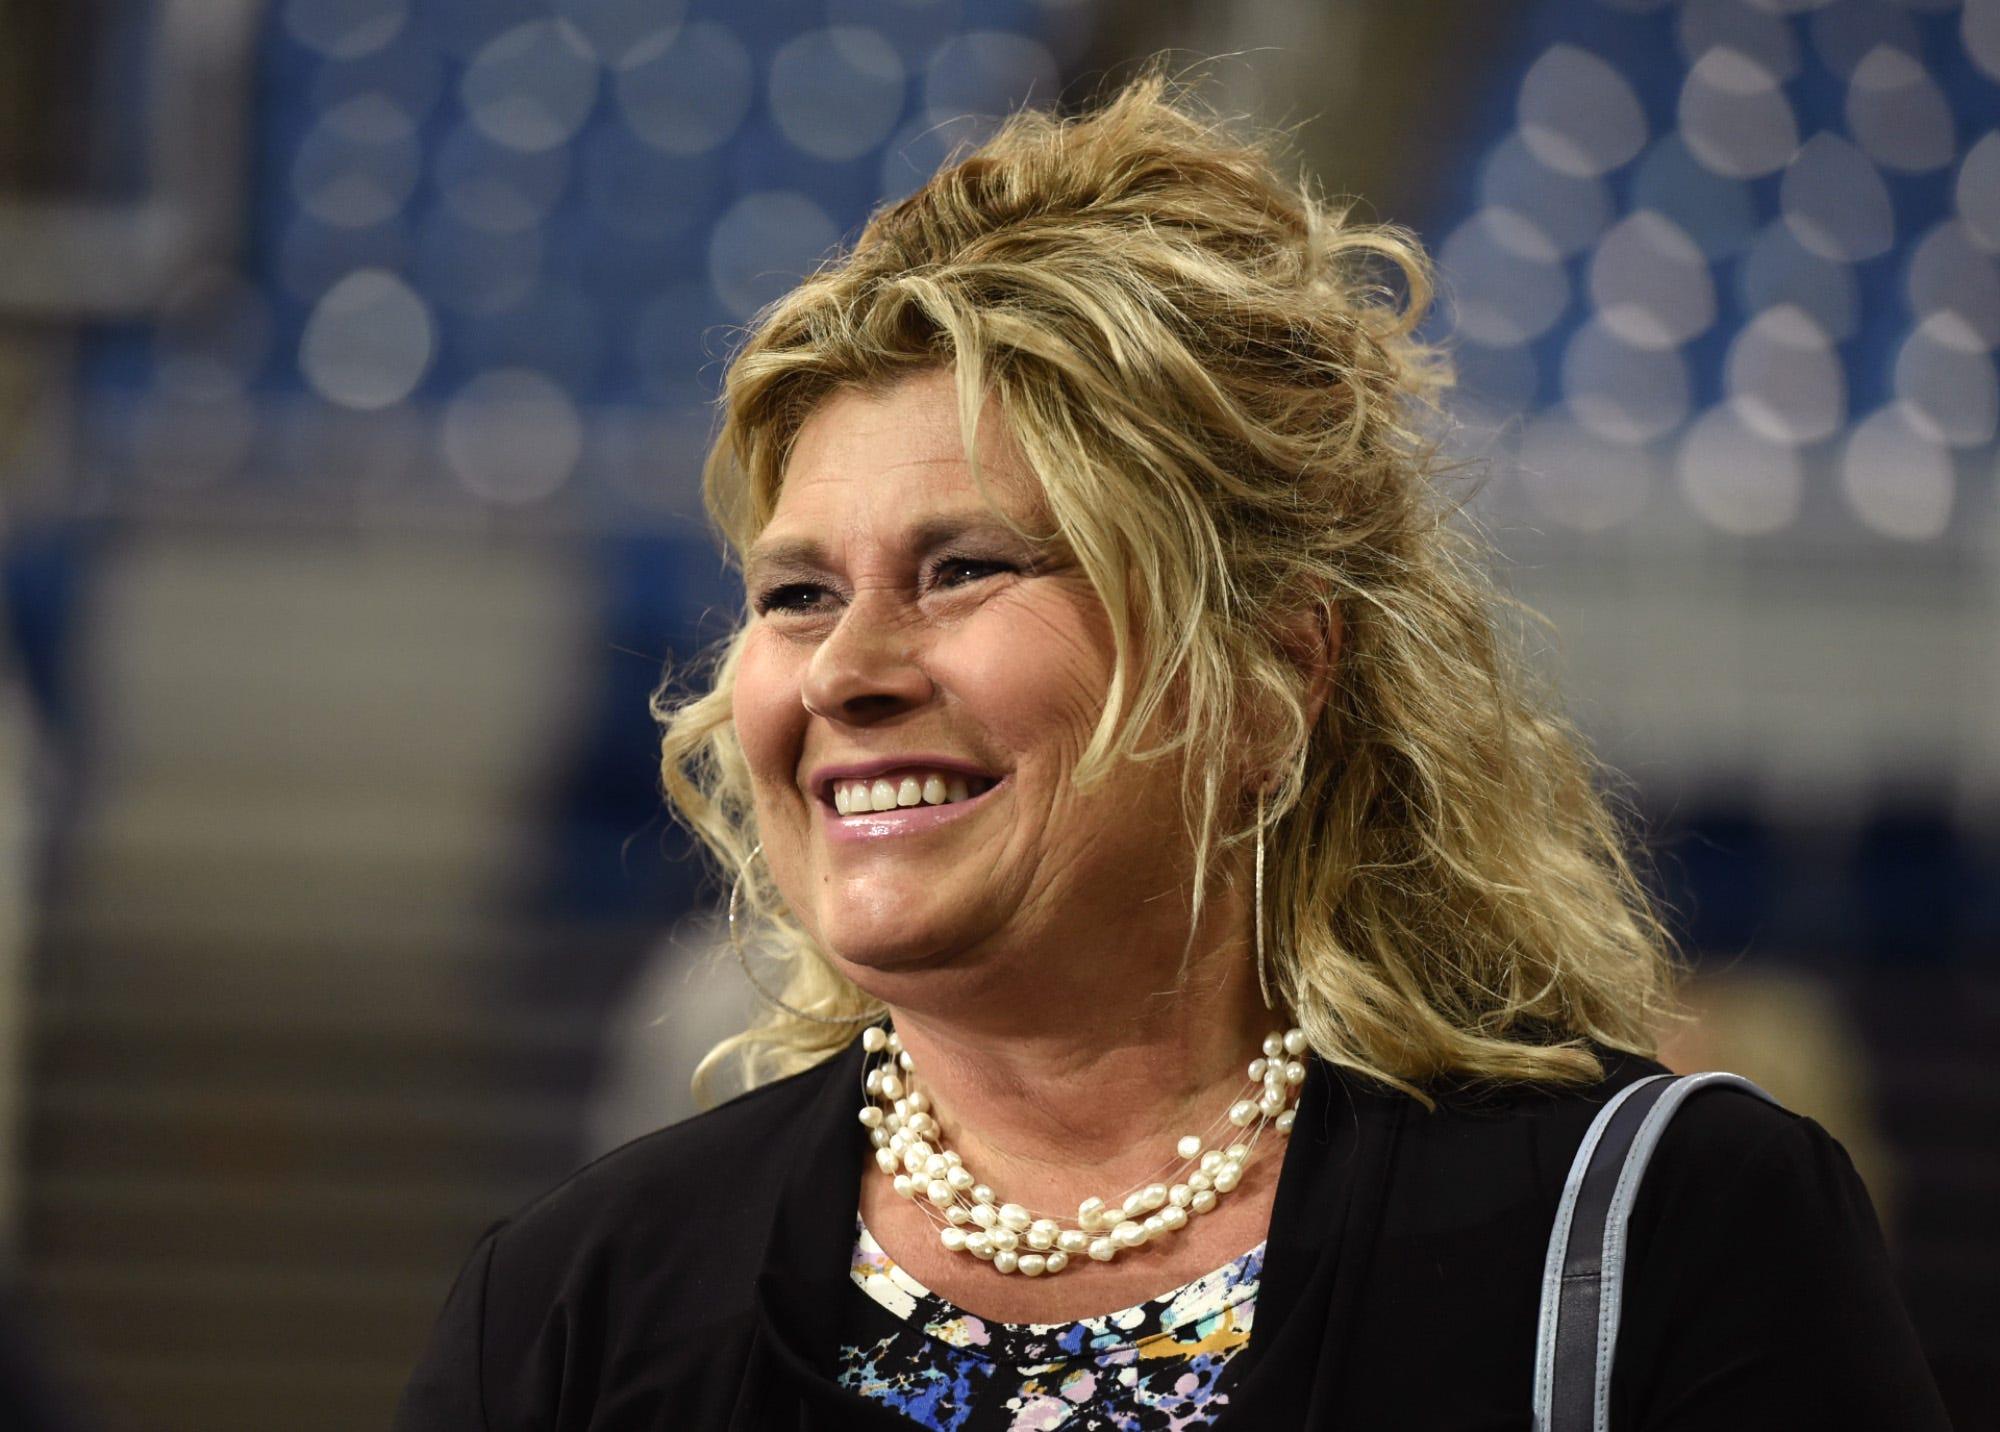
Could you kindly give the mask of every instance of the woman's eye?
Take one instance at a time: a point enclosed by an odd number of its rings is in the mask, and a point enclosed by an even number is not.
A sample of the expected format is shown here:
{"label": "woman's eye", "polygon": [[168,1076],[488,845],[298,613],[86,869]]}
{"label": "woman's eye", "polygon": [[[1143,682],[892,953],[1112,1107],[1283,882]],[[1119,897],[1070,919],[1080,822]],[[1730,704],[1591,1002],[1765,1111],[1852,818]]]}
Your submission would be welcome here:
{"label": "woman's eye", "polygon": [[940,560],[933,569],[933,580],[939,586],[960,586],[984,576],[1011,570],[1008,563],[993,560],[962,557],[948,557]]}
{"label": "woman's eye", "polygon": [[811,602],[816,595],[825,592],[824,587],[811,583],[792,583],[773,588],[763,594],[756,603],[756,610],[761,614],[773,611],[808,611],[812,609]]}

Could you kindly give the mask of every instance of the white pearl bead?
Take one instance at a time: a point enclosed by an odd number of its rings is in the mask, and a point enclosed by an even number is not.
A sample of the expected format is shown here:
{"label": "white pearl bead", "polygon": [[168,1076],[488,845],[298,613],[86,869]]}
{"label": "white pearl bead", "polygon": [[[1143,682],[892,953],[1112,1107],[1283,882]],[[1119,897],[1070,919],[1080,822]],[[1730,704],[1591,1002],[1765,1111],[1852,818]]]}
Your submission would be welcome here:
{"label": "white pearl bead", "polygon": [[1156,1237],[1165,1230],[1165,1225],[1160,1215],[1153,1214],[1146,1217],[1141,1225],[1149,1240]]}
{"label": "white pearl bead", "polygon": [[939,1154],[934,1153],[925,1159],[922,1173],[928,1179],[940,1179],[944,1177],[950,1166]]}
{"label": "white pearl bead", "polygon": [[1217,1205],[1217,1196],[1215,1192],[1209,1189],[1203,1189],[1196,1192],[1193,1197],[1190,1206],[1196,1214],[1205,1214],[1213,1210]]}
{"label": "white pearl bead", "polygon": [[1269,1062],[1266,1058],[1260,1057],[1251,1061],[1248,1067],[1248,1078],[1254,1081],[1262,1080],[1267,1072]]}
{"label": "white pearl bead", "polygon": [[1046,1268],[1046,1259],[1039,1253],[1030,1252],[1019,1256],[1017,1266],[1020,1273],[1030,1278],[1042,1276]]}
{"label": "white pearl bead", "polygon": [[1002,1249],[995,1252],[993,1259],[993,1265],[996,1271],[1005,1274],[1010,1274],[1016,1271],[1018,1264],[1017,1255],[1010,1250]]}
{"label": "white pearl bead", "polygon": [[1232,1162],[1240,1165],[1248,1159],[1250,1151],[1248,1144],[1236,1143],[1228,1146],[1223,1152],[1223,1157],[1226,1162]]}
{"label": "white pearl bead", "polygon": [[1092,1196],[1082,1201],[1078,1208],[1077,1221],[1086,1230],[1094,1229],[1098,1216],[1106,1206],[1101,1198]]}
{"label": "white pearl bead", "polygon": [[1289,1109],[1279,1115],[1275,1122],[1276,1131],[1281,1134],[1289,1134],[1293,1129],[1296,1118],[1296,1111]]}
{"label": "white pearl bead", "polygon": [[1058,1250],[1050,1253],[1046,1256],[1045,1263],[1046,1272],[1052,1275],[1062,1272],[1068,1265],[1069,1257],[1066,1252]]}
{"label": "white pearl bead", "polygon": [[859,1122],[872,1130],[879,1128],[883,1121],[883,1113],[879,1108],[871,1105],[863,1108],[859,1111]]}
{"label": "white pearl bead", "polygon": [[1286,1031],[1282,1038],[1285,1052],[1295,1057],[1303,1055],[1309,1047],[1307,1037],[1302,1030],[1295,1027]]}
{"label": "white pearl bead", "polygon": [[1144,1212],[1144,1194],[1142,1190],[1135,1190],[1124,1199],[1122,1205],[1122,1212],[1126,1218],[1132,1218]]}
{"label": "white pearl bead", "polygon": [[1177,1155],[1182,1159],[1194,1159],[1201,1150],[1201,1142],[1198,1136],[1190,1134],[1181,1137],[1176,1144]]}
{"label": "white pearl bead", "polygon": [[1291,1060],[1285,1066],[1285,1079],[1288,1085],[1298,1086],[1304,1082],[1306,1075],[1306,1068],[1303,1062],[1298,1060]]}
{"label": "white pearl bead", "polygon": [[974,1176],[959,1163],[948,1164],[945,1178],[954,1190],[960,1192],[969,1191],[975,1182]]}
{"label": "white pearl bead", "polygon": [[995,1250],[987,1233],[980,1231],[966,1234],[965,1250],[983,1259],[992,1257]]}
{"label": "white pearl bead", "polygon": [[885,1174],[896,1174],[901,1164],[894,1151],[886,1147],[876,1150],[876,1160],[878,1165]]}
{"label": "white pearl bead", "polygon": [[1162,1208],[1168,1201],[1169,1191],[1166,1185],[1156,1183],[1147,1186],[1142,1192],[1141,1206],[1144,1211],[1151,1212]]}
{"label": "white pearl bead", "polygon": [[1190,1174],[1187,1185],[1191,1192],[1198,1192],[1212,1188],[1212,1175],[1198,1171]]}
{"label": "white pearl bead", "polygon": [[1284,1053],[1284,1042],[1281,1034],[1273,1033],[1266,1036],[1262,1046],[1264,1055],[1268,1058],[1278,1058]]}
{"label": "white pearl bead", "polygon": [[1015,1203],[1009,1203],[999,1206],[998,1215],[1001,1222],[1008,1228],[1017,1232],[1028,1228],[1033,1221],[1032,1216],[1023,1206]]}
{"label": "white pearl bead", "polygon": [[906,1198],[914,1196],[914,1183],[907,1174],[899,1173],[894,1176],[893,1185],[896,1193]]}
{"label": "white pearl bead", "polygon": [[976,1184],[971,1191],[971,1196],[976,1203],[991,1205],[994,1201],[993,1190],[989,1186],[982,1184]]}
{"label": "white pearl bead", "polygon": [[913,1062],[911,1057],[907,1052],[899,1051],[897,1057],[900,1068],[905,1072],[913,1071]]}
{"label": "white pearl bead", "polygon": [[947,1226],[940,1231],[940,1241],[947,1250],[958,1252],[965,1250],[968,1236],[963,1229],[955,1226]]}
{"label": "white pearl bead", "polygon": [[882,1076],[880,1082],[880,1091],[883,1097],[893,1100],[902,1097],[904,1090],[904,1086],[896,1074],[892,1072],[885,1072]]}
{"label": "white pearl bead", "polygon": [[1058,1230],[1057,1225],[1052,1221],[1044,1219],[1035,1221],[1028,1229],[1026,1239],[1030,1247],[1038,1251],[1044,1251],[1054,1246]]}
{"label": "white pearl bead", "polygon": [[898,1032],[890,1030],[887,1035],[887,1048],[899,1054],[903,1051],[903,1043]]}
{"label": "white pearl bead", "polygon": [[945,1216],[952,1225],[961,1226],[971,1221],[968,1212],[961,1206],[955,1204],[945,1209]]}
{"label": "white pearl bead", "polygon": [[864,1090],[871,1097],[879,1094],[883,1073],[880,1069],[870,1068],[864,1080]]}
{"label": "white pearl bead", "polygon": [[925,1194],[931,1203],[941,1208],[954,1205],[955,1196],[949,1185],[941,1179],[931,1181]]}
{"label": "white pearl bead", "polygon": [[1211,1149],[1203,1153],[1199,1165],[1199,1169],[1202,1174],[1212,1175],[1223,1160],[1223,1154],[1218,1150]]}
{"label": "white pearl bead", "polygon": [[1185,1208],[1190,1199],[1192,1191],[1191,1186],[1185,1182],[1173,1185],[1169,1192],[1169,1204],[1176,1208]]}
{"label": "white pearl bead", "polygon": [[861,1041],[864,1050],[870,1053],[877,1053],[886,1048],[888,1041],[887,1033],[879,1026],[870,1026],[862,1031]]}
{"label": "white pearl bead", "polygon": [[1145,1241],[1146,1234],[1142,1225],[1131,1220],[1126,1220],[1116,1224],[1111,1233],[1111,1237],[1116,1244],[1124,1249],[1138,1246]]}
{"label": "white pearl bead", "polygon": [[1163,1209],[1157,1216],[1165,1229],[1176,1231],[1185,1226],[1188,1216],[1185,1208],[1175,1205]]}
{"label": "white pearl bead", "polygon": [[1058,1233],[1056,1240],[1056,1247],[1064,1253],[1081,1253],[1087,1251],[1091,1240],[1086,1232],[1081,1230],[1064,1230]]}
{"label": "white pearl bead", "polygon": [[1258,1109],[1266,1117],[1273,1117],[1284,1108],[1285,1096],[1282,1091],[1267,1089],[1258,1101]]}
{"label": "white pearl bead", "polygon": [[1257,1105],[1247,1100],[1242,1100],[1234,1104],[1228,1112],[1229,1122],[1238,1127],[1246,1127],[1256,1119],[1258,1110]]}
{"label": "white pearl bead", "polygon": [[946,1150],[944,1156],[948,1162],[955,1166],[962,1164],[962,1158],[956,1151]]}
{"label": "white pearl bead", "polygon": [[992,1229],[998,1220],[998,1215],[991,1205],[986,1203],[976,1203],[969,1209],[969,1218],[983,1229]]}
{"label": "white pearl bead", "polygon": [[1091,1242],[1088,1247],[1088,1255],[1093,1261],[1110,1262],[1116,1257],[1119,1247],[1110,1237],[1099,1237]]}
{"label": "white pearl bead", "polygon": [[893,1110],[898,1116],[906,1121],[911,1113],[910,1103],[907,1097],[894,1099]]}
{"label": "white pearl bead", "polygon": [[997,1227],[989,1230],[989,1238],[996,1249],[1014,1250],[1019,1246],[1019,1236],[1014,1230],[1003,1227]]}
{"label": "white pearl bead", "polygon": [[1240,1173],[1236,1165],[1227,1164],[1215,1176],[1214,1185],[1215,1191],[1226,1194],[1234,1190],[1240,1181]]}
{"label": "white pearl bead", "polygon": [[920,1091],[913,1091],[907,1097],[907,1101],[910,1108],[914,1113],[927,1114],[931,1107],[928,1096]]}
{"label": "white pearl bead", "polygon": [[882,1128],[873,1128],[869,1132],[871,1146],[876,1149],[886,1149],[890,1136]]}

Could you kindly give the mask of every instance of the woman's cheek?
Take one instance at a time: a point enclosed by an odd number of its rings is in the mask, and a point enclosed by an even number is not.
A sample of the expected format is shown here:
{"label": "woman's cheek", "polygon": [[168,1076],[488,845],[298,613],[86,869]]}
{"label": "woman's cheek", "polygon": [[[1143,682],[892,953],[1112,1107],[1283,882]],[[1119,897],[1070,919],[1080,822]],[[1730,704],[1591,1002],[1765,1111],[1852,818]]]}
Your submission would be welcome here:
{"label": "woman's cheek", "polygon": [[788,781],[796,763],[796,753],[803,713],[795,675],[787,672],[783,655],[753,634],[738,668],[732,696],[732,717],[738,741],[754,781],[761,788],[775,781]]}

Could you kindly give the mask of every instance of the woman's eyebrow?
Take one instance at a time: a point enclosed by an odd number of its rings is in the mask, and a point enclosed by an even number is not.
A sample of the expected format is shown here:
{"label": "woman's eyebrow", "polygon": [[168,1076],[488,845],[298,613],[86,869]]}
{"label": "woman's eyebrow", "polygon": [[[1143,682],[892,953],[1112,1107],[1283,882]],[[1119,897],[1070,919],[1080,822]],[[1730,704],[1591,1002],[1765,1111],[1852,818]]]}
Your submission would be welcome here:
{"label": "woman's eyebrow", "polygon": [[[971,535],[996,536],[1018,545],[1023,539],[991,513],[984,510],[938,515],[915,523],[901,535],[901,546],[910,553],[923,553]],[[752,544],[744,566],[751,573],[766,569],[824,568],[829,561],[825,544],[812,537],[776,538]]]}

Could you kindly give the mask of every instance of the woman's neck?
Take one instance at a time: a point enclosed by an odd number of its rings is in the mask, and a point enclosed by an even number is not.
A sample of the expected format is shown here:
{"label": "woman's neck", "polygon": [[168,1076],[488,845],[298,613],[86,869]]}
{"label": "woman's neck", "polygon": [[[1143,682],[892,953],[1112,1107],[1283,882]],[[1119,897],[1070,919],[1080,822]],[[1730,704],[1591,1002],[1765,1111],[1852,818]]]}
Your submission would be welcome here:
{"label": "woman's neck", "polygon": [[[1066,1210],[1088,1195],[1107,1197],[1154,1178],[1182,1135],[1207,1131],[1240,1095],[1263,1036],[1286,1021],[1263,1007],[1246,938],[1240,936],[1198,944],[1181,988],[1157,993],[1142,979],[1123,983],[1124,998],[1106,998],[1102,979],[1080,980],[1068,991],[1017,981],[1009,998],[1017,1007],[995,1011],[988,1000],[956,998],[891,1006],[900,1038],[913,1063],[915,1086],[928,1093],[948,1147],[1004,1199],[1051,1211]],[[1207,913],[1222,930],[1247,928],[1249,914],[1227,896]],[[1077,945],[1064,953],[1074,965]]]}

